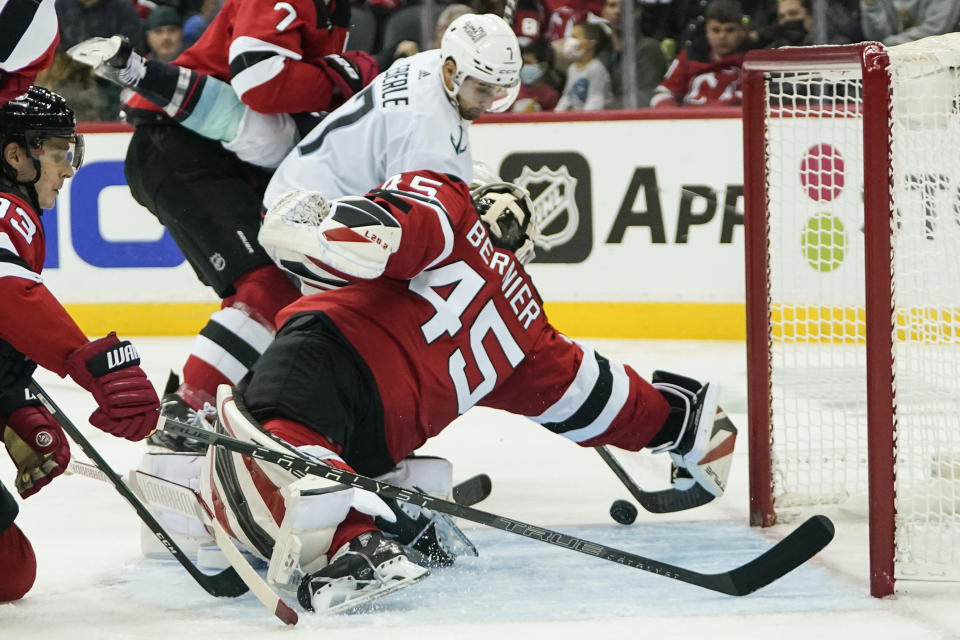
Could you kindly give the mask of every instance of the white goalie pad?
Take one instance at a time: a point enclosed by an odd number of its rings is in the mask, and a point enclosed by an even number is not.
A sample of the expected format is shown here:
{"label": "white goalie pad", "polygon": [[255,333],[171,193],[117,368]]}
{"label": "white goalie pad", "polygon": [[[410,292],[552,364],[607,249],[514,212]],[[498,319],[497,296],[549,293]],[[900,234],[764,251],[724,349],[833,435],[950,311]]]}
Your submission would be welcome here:
{"label": "white goalie pad", "polygon": [[[216,447],[210,447],[207,453],[200,490],[205,501],[213,507],[216,519],[246,550],[271,563],[268,576],[283,587],[300,571],[310,572],[326,566],[333,534],[351,508],[367,514],[394,520],[394,514],[376,494],[313,476],[298,477],[281,466],[251,458]],[[295,448],[278,441],[250,421],[235,404],[230,387],[222,384],[218,390],[217,404],[220,423],[229,436],[282,453],[294,452],[320,460],[341,460],[336,454],[320,446]]]}
{"label": "white goalie pad", "polygon": [[[204,455],[189,453],[163,453],[147,452],[142,458],[138,470],[195,490],[200,490],[200,478],[204,463]],[[213,537],[198,519],[188,517],[177,512],[152,504],[152,509],[157,518],[186,553],[194,557],[200,548],[214,544]],[[145,557],[167,559],[170,553],[159,541],[150,529],[143,525],[141,529],[141,551]]]}

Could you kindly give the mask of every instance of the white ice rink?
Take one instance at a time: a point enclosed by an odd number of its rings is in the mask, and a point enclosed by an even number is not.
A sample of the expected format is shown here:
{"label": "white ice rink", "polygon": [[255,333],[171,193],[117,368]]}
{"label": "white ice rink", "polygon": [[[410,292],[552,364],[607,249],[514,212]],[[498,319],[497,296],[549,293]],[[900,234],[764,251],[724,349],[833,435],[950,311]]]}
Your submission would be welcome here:
{"label": "white ice rink", "polygon": [[[901,582],[896,597],[878,601],[868,596],[867,533],[862,515],[834,512],[837,539],[813,561],[771,586],[743,599],[719,595],[651,574],[493,530],[463,525],[480,550],[480,558],[463,560],[364,612],[325,618],[303,612],[298,627],[287,630],[249,594],[234,600],[213,598],[197,586],[175,561],[145,560],[139,552],[140,520],[111,486],[81,477],[61,477],[22,505],[18,523],[31,539],[39,560],[35,589],[22,601],[0,606],[0,639],[52,638],[56,640],[134,638],[193,640],[311,637],[466,640],[470,638],[630,639],[759,638],[780,640],[929,639],[960,638],[960,584]],[[612,499],[629,497],[598,456],[521,419],[492,411],[474,410],[421,450],[452,459],[456,481],[484,471],[493,478],[493,495],[478,507],[692,569],[714,572],[740,565],[786,534],[790,525],[759,531],[747,527],[746,442],[741,436],[728,494],[708,506],[672,516],[641,514],[633,526],[616,525],[606,513]],[[722,383],[721,402],[745,435],[745,364],[743,343],[592,341],[603,354],[633,364],[644,376],[659,367]],[[113,438],[86,424],[93,400],[72,384],[42,372],[36,377],[120,473],[136,466],[144,446]],[[135,339],[153,384],[162,386],[169,368],[180,369],[190,346],[190,339]],[[657,460],[644,480],[654,490],[665,477],[665,462]],[[12,487],[13,468],[6,455],[0,455],[0,476]]]}

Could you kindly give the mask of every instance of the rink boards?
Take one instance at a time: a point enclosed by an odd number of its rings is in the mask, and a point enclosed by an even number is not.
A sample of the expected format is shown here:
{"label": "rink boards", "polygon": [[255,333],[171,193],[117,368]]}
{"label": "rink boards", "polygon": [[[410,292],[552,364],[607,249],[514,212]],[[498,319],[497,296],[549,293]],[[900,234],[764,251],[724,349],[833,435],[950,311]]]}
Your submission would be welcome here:
{"label": "rink boards", "polygon": [[[474,157],[527,188],[534,198],[548,248],[539,250],[538,260],[530,268],[553,323],[571,335],[634,338],[743,339],[743,222],[741,128],[738,109],[685,111],[614,112],[573,120],[530,121],[530,117],[499,116],[494,122],[475,124],[470,131]],[[150,214],[133,200],[126,186],[122,163],[130,131],[100,125],[87,135],[87,161],[61,195],[57,208],[44,215],[49,248],[44,280],[69,307],[86,331],[95,334],[114,329],[130,335],[176,335],[196,332],[216,305],[216,297],[200,284],[168,234]]]}

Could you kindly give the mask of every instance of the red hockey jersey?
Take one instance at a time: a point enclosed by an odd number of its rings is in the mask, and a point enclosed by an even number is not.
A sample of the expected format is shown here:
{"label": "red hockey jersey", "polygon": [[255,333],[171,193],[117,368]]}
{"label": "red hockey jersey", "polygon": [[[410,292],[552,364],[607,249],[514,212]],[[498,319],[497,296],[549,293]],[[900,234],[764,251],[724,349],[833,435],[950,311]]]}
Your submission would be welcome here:
{"label": "red hockey jersey", "polygon": [[[198,41],[174,60],[172,64],[196,70],[230,83],[243,103],[260,113],[295,113],[329,110],[334,88],[329,77],[322,69],[324,56],[343,52],[349,27],[349,0],[332,0],[329,14],[318,14],[317,7],[324,8],[324,3],[311,0],[291,0],[279,3],[272,0],[228,0]],[[158,107],[136,94],[127,104],[133,108],[159,112]]]}
{"label": "red hockey jersey", "polygon": [[37,74],[51,64],[59,41],[58,24],[54,0],[25,1],[21,0],[0,0],[0,14],[5,20],[0,37],[0,107],[11,99],[24,94],[35,81]]}
{"label": "red hockey jersey", "polygon": [[45,258],[45,236],[39,217],[31,205],[19,196],[0,191],[0,297],[4,302],[5,311],[0,318],[0,338],[41,366],[62,376],[66,376],[66,359],[71,352],[89,342],[68,313],[42,282],[40,275]]}
{"label": "red hockey jersey", "polygon": [[736,106],[742,103],[741,70],[744,53],[734,54],[717,61],[701,62],[690,59],[685,51],[681,51],[669,68],[662,81],[656,88],[650,103],[651,107],[690,105]]}
{"label": "red hockey jersey", "polygon": [[548,322],[533,282],[511,252],[495,248],[474,207],[466,184],[443,174],[425,171],[401,174],[384,183],[391,197],[368,195],[396,218],[402,230],[398,250],[390,257],[383,276],[339,289],[301,298],[278,314],[278,325],[299,312],[322,310],[358,351],[374,375],[382,401],[388,450],[395,461],[401,460],[474,405],[493,407],[526,416],[584,446],[610,444],[637,451],[654,437],[665,421],[669,407],[661,395],[630,367],[611,361],[558,333]]}

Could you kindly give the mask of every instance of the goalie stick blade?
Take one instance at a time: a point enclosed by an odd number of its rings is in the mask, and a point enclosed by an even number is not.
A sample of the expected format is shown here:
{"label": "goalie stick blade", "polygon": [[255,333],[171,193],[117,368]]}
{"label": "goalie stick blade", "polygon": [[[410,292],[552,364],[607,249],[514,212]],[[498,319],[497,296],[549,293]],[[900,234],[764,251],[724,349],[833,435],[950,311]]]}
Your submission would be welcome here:
{"label": "goalie stick blade", "polygon": [[[596,450],[635,500],[648,512],[660,514],[687,510],[708,504],[716,497],[699,484],[694,484],[690,489],[684,490],[673,488],[656,491],[646,491],[637,484],[608,447],[600,446]],[[725,412],[718,407],[715,425],[722,425],[723,430],[736,432],[736,428]]]}
{"label": "goalie stick blade", "polygon": [[[771,583],[808,560],[830,542],[833,536],[833,524],[824,516],[813,517],[781,541],[753,560],[730,571],[714,574],[706,574],[552,530],[434,497],[329,466],[319,461],[305,458],[291,448],[289,453],[283,453],[230,437],[220,432],[208,431],[161,417],[160,427],[176,435],[184,435],[256,459],[280,465],[289,470],[325,478],[341,484],[367,490],[384,497],[402,501],[535,540],[699,587],[733,596],[745,595]],[[571,473],[587,473],[575,467]]]}
{"label": "goalie stick blade", "polygon": [[831,520],[823,515],[816,515],[808,519],[777,544],[755,559],[731,571],[713,576],[722,582],[723,589],[716,589],[735,596],[745,596],[777,580],[809,560],[827,545],[834,537],[835,529]]}
{"label": "goalie stick blade", "polygon": [[460,505],[471,506],[483,501],[488,498],[492,491],[492,482],[490,478],[487,474],[478,474],[454,486],[452,490],[453,500]]}
{"label": "goalie stick blade", "polygon": [[29,391],[40,400],[68,436],[74,441],[134,510],[143,522],[178,562],[205,591],[216,597],[237,597],[247,592],[248,587],[232,567],[215,574],[205,574],[191,561],[144,504],[113,470],[106,461],[59,407],[35,380],[30,380]]}
{"label": "goalie stick blade", "polygon": [[689,490],[667,489],[656,491],[645,491],[631,478],[629,474],[607,447],[601,446],[595,448],[598,453],[632,496],[646,511],[653,513],[670,513],[695,508],[707,504],[716,497],[698,484],[694,484]]}

